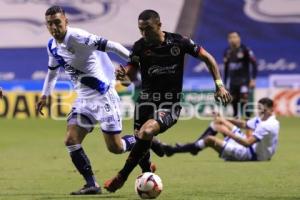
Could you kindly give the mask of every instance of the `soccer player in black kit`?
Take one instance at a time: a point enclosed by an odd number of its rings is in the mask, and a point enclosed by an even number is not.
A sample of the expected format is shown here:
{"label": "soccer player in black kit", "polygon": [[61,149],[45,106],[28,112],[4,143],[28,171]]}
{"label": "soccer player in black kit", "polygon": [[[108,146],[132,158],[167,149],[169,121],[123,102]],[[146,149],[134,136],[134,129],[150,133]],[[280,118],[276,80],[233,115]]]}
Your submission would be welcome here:
{"label": "soccer player in black kit", "polygon": [[137,71],[141,71],[142,88],[138,99],[136,103],[135,112],[134,126],[136,138],[136,142],[131,151],[122,170],[114,178],[107,180],[104,184],[104,188],[111,192],[114,192],[122,187],[131,172],[148,153],[154,136],[165,131],[176,123],[180,113],[180,101],[182,89],[184,56],[188,54],[201,59],[206,63],[211,73],[216,84],[216,91],[215,96],[225,105],[231,101],[231,96],[223,86],[218,67],[214,58],[200,46],[194,44],[192,40],[185,38],[178,34],[161,31],[161,24],[159,15],[156,11],[150,10],[145,10],[139,15],[138,24],[142,37],[134,44],[128,65],[124,68],[121,67],[117,72],[117,79],[133,81],[136,77]]}
{"label": "soccer player in black kit", "polygon": [[252,51],[248,47],[241,43],[241,39],[239,33],[234,31],[228,33],[228,39],[229,47],[225,49],[224,56],[224,82],[227,87],[229,84],[229,89],[230,93],[233,97],[232,104],[234,113],[233,114],[234,117],[239,117],[239,111],[243,111],[248,119],[251,114],[247,107],[248,100],[250,91],[254,89],[255,85],[255,81],[257,73],[257,66],[256,59]]}

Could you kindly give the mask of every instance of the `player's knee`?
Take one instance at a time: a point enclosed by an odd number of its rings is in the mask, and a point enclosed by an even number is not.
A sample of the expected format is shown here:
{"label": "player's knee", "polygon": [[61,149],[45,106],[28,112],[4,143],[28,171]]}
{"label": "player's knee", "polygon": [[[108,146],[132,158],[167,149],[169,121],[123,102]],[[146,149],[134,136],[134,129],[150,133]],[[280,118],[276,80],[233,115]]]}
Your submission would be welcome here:
{"label": "player's knee", "polygon": [[150,121],[144,125],[139,133],[139,137],[142,139],[147,139],[145,140],[152,139],[154,135],[158,132],[156,123],[158,123],[154,120],[152,120]]}
{"label": "player's knee", "polygon": [[68,131],[67,135],[64,141],[65,146],[69,146],[79,144],[81,143],[78,137],[77,138],[77,134],[75,134],[72,132],[70,132]]}
{"label": "player's knee", "polygon": [[76,138],[72,137],[66,137],[64,141],[65,146],[69,146],[79,144],[78,140]]}
{"label": "player's knee", "polygon": [[144,128],[142,131],[141,130],[139,135],[141,139],[145,139],[152,138],[154,136],[153,129],[152,127],[148,127]]}

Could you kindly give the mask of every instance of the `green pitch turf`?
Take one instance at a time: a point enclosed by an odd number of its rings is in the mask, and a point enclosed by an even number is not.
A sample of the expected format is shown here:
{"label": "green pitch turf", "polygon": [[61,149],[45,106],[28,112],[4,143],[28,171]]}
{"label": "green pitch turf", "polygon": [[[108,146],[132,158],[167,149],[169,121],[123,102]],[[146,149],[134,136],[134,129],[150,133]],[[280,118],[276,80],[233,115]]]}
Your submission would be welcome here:
{"label": "green pitch turf", "polygon": [[[281,128],[278,151],[272,161],[259,163],[252,162],[242,163],[234,163],[224,162],[218,158],[217,154],[211,150],[205,150],[197,156],[186,155],[176,155],[170,158],[159,158],[153,155],[153,160],[158,166],[157,174],[163,179],[164,189],[159,199],[182,200],[300,200],[300,177],[299,118],[280,118]],[[95,196],[71,197],[68,193],[82,186],[83,182],[82,178],[74,169],[63,143],[65,131],[65,121],[60,121],[32,119],[28,120],[8,120],[0,119],[0,200],[33,200],[38,199],[47,200],[82,199],[89,200],[102,199],[131,200],[139,199],[134,192],[134,178],[141,172],[138,168],[134,171],[122,189],[113,194],[108,193],[105,191],[103,195]],[[91,160],[96,175],[100,183],[114,175],[122,167],[127,155],[113,155],[106,150],[102,136],[97,128],[84,142],[84,147]],[[159,138],[163,141],[170,143],[191,141],[198,137],[199,133],[207,127],[208,121],[192,120],[188,121],[182,121]],[[132,125],[130,121],[124,121],[124,133],[130,133]]]}

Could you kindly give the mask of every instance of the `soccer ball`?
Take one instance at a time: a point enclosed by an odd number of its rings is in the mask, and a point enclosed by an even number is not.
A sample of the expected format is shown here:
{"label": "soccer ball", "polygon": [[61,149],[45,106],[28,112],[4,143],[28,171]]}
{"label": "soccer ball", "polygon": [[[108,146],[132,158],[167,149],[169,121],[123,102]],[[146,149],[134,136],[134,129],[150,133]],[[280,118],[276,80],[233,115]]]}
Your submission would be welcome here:
{"label": "soccer ball", "polygon": [[135,192],[143,199],[153,199],[159,196],[163,188],[163,185],[161,180],[159,176],[155,174],[150,172],[147,172],[140,175],[136,178],[135,185]]}

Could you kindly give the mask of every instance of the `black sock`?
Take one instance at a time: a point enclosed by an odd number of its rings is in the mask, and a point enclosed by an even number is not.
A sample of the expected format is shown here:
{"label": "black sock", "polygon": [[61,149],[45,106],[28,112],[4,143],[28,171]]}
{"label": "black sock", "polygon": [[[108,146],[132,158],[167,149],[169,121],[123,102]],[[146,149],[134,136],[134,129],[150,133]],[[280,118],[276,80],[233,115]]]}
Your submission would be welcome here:
{"label": "black sock", "polygon": [[176,153],[182,153],[191,152],[195,152],[195,153],[201,150],[199,147],[197,147],[195,143],[186,143],[188,144],[181,145],[177,145],[174,147],[173,148],[173,152]]}
{"label": "black sock", "polygon": [[77,169],[84,178],[89,186],[95,186],[95,182],[96,182],[94,178],[92,168],[89,160],[87,156],[82,148],[79,149],[70,153],[71,158],[73,163]]}
{"label": "black sock", "polygon": [[153,138],[151,146],[152,151],[157,155],[157,156],[162,157],[164,156],[164,152],[163,145],[160,141],[155,138]]}
{"label": "black sock", "polygon": [[148,151],[144,157],[140,160],[139,165],[141,167],[142,171],[142,173],[149,172],[151,172],[151,167],[150,169],[151,164],[150,157],[150,151]]}
{"label": "black sock", "polygon": [[126,135],[122,137],[122,140],[124,140],[126,144],[126,151],[131,151],[131,150],[136,142],[136,140],[134,136],[132,135]]}
{"label": "black sock", "polygon": [[211,128],[211,126],[209,126],[197,140],[197,141],[201,139],[205,139],[204,138],[211,135],[212,136],[214,136],[218,133],[216,131]]}
{"label": "black sock", "polygon": [[235,97],[232,102],[233,112],[233,117],[238,118],[239,116],[239,101],[235,100],[237,99]]}
{"label": "black sock", "polygon": [[138,164],[142,158],[146,155],[150,148],[151,144],[151,140],[142,140],[136,137],[136,142],[131,151],[129,155],[123,168],[119,173],[121,174],[123,178],[127,179],[127,178],[132,171]]}

